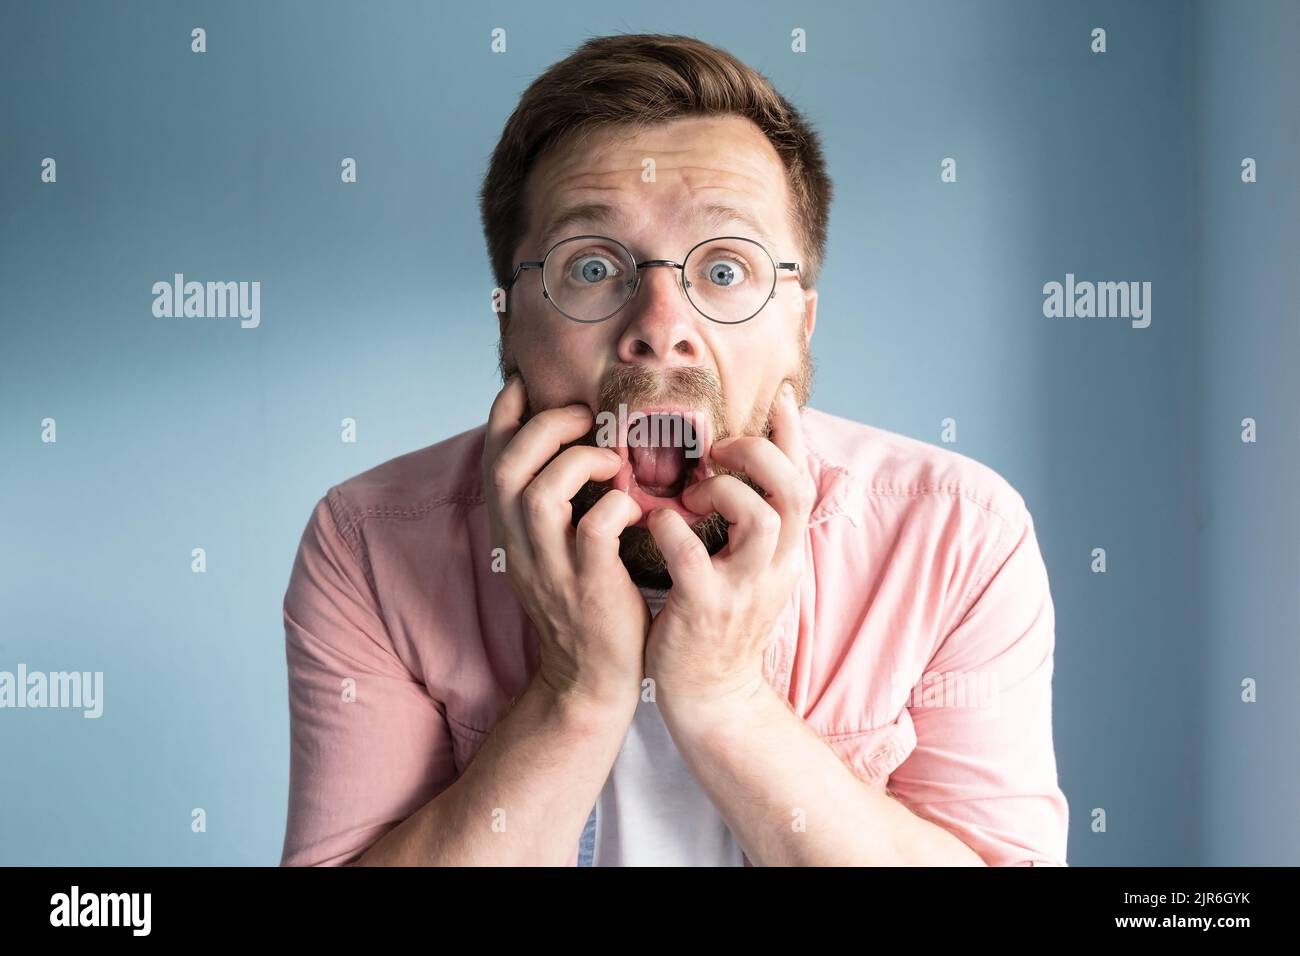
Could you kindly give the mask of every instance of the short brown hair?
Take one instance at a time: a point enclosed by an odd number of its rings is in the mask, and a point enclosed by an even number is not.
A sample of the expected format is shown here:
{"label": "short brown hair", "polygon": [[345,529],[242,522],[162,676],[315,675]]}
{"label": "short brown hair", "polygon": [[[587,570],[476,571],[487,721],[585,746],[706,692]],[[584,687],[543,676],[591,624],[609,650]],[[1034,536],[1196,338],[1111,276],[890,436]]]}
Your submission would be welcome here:
{"label": "short brown hair", "polygon": [[798,111],[762,75],[722,49],[685,35],[628,34],[590,38],[563,60],[551,66],[528,87],[508,121],[494,151],[480,193],[480,211],[496,285],[504,287],[515,271],[514,250],[530,226],[525,220],[524,186],[529,172],[544,152],[607,126],[648,127],[685,115],[735,114],[751,119],[770,140],[785,168],[794,207],[789,210],[801,248],[800,282],[806,289],[814,286],[824,255],[832,185],[825,168],[819,137]]}

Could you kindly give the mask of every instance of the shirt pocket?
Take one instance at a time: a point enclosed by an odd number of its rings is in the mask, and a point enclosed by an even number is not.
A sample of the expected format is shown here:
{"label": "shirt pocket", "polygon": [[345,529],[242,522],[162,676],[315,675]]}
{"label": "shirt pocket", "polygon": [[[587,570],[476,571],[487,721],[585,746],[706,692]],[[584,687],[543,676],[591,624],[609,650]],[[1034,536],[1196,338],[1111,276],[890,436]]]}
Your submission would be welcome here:
{"label": "shirt pocket", "polygon": [[916,747],[917,740],[913,723],[909,712],[905,707],[894,722],[870,730],[822,735],[828,744],[850,767],[858,777],[873,786],[884,788],[895,769],[903,763]]}
{"label": "shirt pocket", "polygon": [[447,713],[447,723],[451,737],[453,754],[457,775],[463,773],[489,735],[489,731],[483,731],[466,724]]}

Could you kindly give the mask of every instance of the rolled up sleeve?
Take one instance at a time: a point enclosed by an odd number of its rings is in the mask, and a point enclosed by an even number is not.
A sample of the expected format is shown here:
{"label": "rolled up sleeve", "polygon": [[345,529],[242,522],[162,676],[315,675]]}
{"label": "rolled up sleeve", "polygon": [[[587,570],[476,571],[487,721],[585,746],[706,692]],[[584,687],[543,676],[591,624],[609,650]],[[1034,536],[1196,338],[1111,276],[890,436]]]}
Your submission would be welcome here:
{"label": "rolled up sleeve", "polygon": [[281,865],[343,865],[356,861],[373,843],[448,786],[455,777],[451,740],[443,709],[395,652],[374,593],[357,557],[339,532],[339,509],[346,507],[335,489],[317,504],[302,536],[283,603],[287,663],[291,753],[288,810]]}
{"label": "rolled up sleeve", "polygon": [[1000,531],[963,603],[969,608],[937,647],[908,703],[918,742],[914,750],[890,777],[887,790],[915,812],[957,836],[991,866],[1028,865],[1066,866],[1068,805],[1058,783],[1051,715],[1055,616],[1047,575],[1028,510],[1022,509],[1012,521],[998,518]]}

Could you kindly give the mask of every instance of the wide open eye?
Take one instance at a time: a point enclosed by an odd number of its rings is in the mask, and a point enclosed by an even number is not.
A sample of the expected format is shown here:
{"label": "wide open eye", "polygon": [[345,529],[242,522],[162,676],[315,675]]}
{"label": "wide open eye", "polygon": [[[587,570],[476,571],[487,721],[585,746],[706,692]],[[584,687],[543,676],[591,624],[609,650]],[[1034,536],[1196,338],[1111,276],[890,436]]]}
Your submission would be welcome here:
{"label": "wide open eye", "polygon": [[[745,249],[745,241],[720,239],[698,248],[690,255],[687,272],[688,282],[697,286],[703,294],[737,292],[742,288],[751,289],[759,275]],[[755,252],[762,251],[755,247]]]}
{"label": "wide open eye", "polygon": [[709,283],[721,287],[731,287],[741,284],[746,279],[743,265],[737,261],[726,259],[714,259],[705,265],[705,274]]}
{"label": "wide open eye", "polygon": [[760,244],[742,237],[721,237],[702,244],[689,253],[685,267],[686,292],[697,310],[710,319],[725,323],[746,321],[760,310],[773,291],[775,283],[775,270],[770,256]]}
{"label": "wide open eye", "polygon": [[599,254],[584,254],[575,258],[569,270],[569,276],[580,285],[594,285],[618,276],[620,271],[617,262],[609,257]]}

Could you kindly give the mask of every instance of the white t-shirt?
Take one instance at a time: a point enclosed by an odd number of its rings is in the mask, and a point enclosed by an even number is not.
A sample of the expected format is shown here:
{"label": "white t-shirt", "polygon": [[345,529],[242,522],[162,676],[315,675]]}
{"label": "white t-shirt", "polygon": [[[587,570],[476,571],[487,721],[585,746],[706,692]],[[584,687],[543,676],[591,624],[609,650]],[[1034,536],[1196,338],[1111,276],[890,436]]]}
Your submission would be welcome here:
{"label": "white t-shirt", "polygon": [[[592,866],[743,866],[742,849],[715,806],[686,767],[655,703],[640,700],[634,718],[594,809],[595,833]],[[653,616],[658,614],[666,602],[667,592],[643,590]]]}

